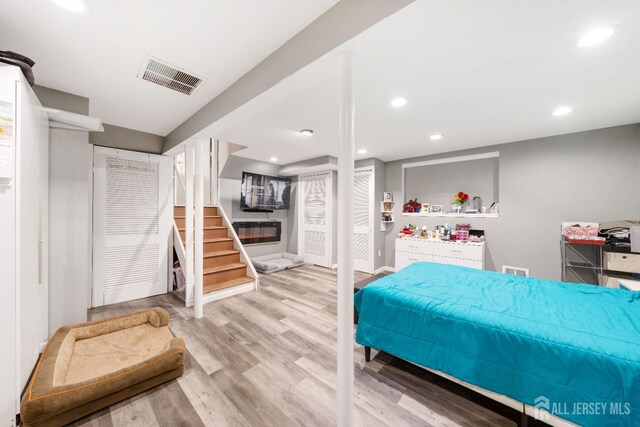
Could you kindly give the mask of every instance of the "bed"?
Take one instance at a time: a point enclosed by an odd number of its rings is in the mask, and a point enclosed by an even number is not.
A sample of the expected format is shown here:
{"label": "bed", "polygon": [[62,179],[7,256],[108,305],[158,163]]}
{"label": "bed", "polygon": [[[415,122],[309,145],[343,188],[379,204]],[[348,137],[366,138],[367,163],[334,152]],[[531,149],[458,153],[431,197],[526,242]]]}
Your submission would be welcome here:
{"label": "bed", "polygon": [[549,412],[562,419],[586,426],[640,426],[640,294],[621,289],[612,289],[583,284],[571,284],[433,263],[415,263],[396,273],[377,280],[355,294],[355,303],[359,316],[356,341],[367,348],[375,348],[488,391]]}

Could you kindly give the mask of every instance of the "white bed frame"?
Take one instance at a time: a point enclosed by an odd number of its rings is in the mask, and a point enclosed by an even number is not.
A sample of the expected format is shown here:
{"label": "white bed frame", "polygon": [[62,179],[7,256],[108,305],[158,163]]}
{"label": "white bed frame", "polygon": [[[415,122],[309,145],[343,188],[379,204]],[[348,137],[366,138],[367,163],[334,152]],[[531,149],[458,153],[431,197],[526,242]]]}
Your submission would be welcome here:
{"label": "white bed frame", "polygon": [[[490,391],[475,385],[463,381],[441,371],[435,370],[399,357],[398,358],[453,382],[461,385],[469,389],[507,406],[529,416],[555,427],[579,427],[578,425],[554,415],[543,409],[539,408],[523,403],[504,395]],[[375,356],[373,354],[368,358],[364,358],[368,361]],[[371,348],[377,355],[377,350]],[[366,354],[366,346],[365,348],[365,356]],[[390,354],[395,357],[397,356]]]}

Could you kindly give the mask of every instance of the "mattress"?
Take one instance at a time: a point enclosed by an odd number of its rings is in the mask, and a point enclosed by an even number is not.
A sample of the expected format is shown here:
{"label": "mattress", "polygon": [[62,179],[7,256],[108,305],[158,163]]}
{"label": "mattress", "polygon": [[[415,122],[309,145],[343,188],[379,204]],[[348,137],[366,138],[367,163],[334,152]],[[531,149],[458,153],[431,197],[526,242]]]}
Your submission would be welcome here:
{"label": "mattress", "polygon": [[469,383],[549,411],[560,417],[585,426],[640,426],[640,294],[622,289],[612,289],[583,284],[573,284],[523,277],[435,263],[416,263],[370,284],[355,294],[355,304],[359,314],[356,339],[359,344],[376,348],[431,369],[439,370]]}

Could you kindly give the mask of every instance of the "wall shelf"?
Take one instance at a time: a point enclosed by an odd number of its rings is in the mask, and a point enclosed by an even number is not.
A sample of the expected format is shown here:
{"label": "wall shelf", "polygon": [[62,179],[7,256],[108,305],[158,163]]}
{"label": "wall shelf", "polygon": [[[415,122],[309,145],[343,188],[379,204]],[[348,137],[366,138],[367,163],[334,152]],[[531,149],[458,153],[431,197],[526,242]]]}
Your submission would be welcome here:
{"label": "wall shelf", "polygon": [[478,213],[476,214],[458,213],[405,213],[403,211],[402,216],[425,217],[439,217],[462,218],[495,218],[499,217],[499,213]]}
{"label": "wall shelf", "polygon": [[[395,217],[395,213],[393,210],[394,206],[394,202],[386,202],[382,201],[381,204],[381,208],[380,212],[381,218],[380,231],[385,232],[390,225],[394,223]],[[384,217],[389,218],[389,220],[385,220]]]}

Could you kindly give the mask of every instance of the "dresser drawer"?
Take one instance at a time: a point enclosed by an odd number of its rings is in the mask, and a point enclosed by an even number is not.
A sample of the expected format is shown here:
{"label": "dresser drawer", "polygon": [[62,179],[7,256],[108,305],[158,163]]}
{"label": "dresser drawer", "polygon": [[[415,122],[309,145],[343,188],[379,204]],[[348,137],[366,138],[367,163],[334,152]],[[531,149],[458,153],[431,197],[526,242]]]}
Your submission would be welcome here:
{"label": "dresser drawer", "polygon": [[482,260],[473,260],[460,258],[448,257],[438,255],[434,255],[434,262],[437,263],[453,265],[467,267],[482,270],[484,266]]}
{"label": "dresser drawer", "polygon": [[433,252],[433,247],[434,243],[431,241],[423,241],[412,239],[396,239],[396,251],[406,252],[411,253],[419,253],[431,255]]}
{"label": "dresser drawer", "polygon": [[606,269],[634,273],[640,273],[640,254],[625,253],[609,252],[605,252],[604,263]]}
{"label": "dresser drawer", "polygon": [[412,253],[401,251],[396,251],[396,267],[400,264],[404,264],[408,265],[417,262],[433,262],[433,256],[431,255],[416,253]]}
{"label": "dresser drawer", "polygon": [[438,242],[434,244],[434,255],[446,257],[450,257],[481,261],[483,260],[484,246],[472,245],[464,243],[446,242]]}

